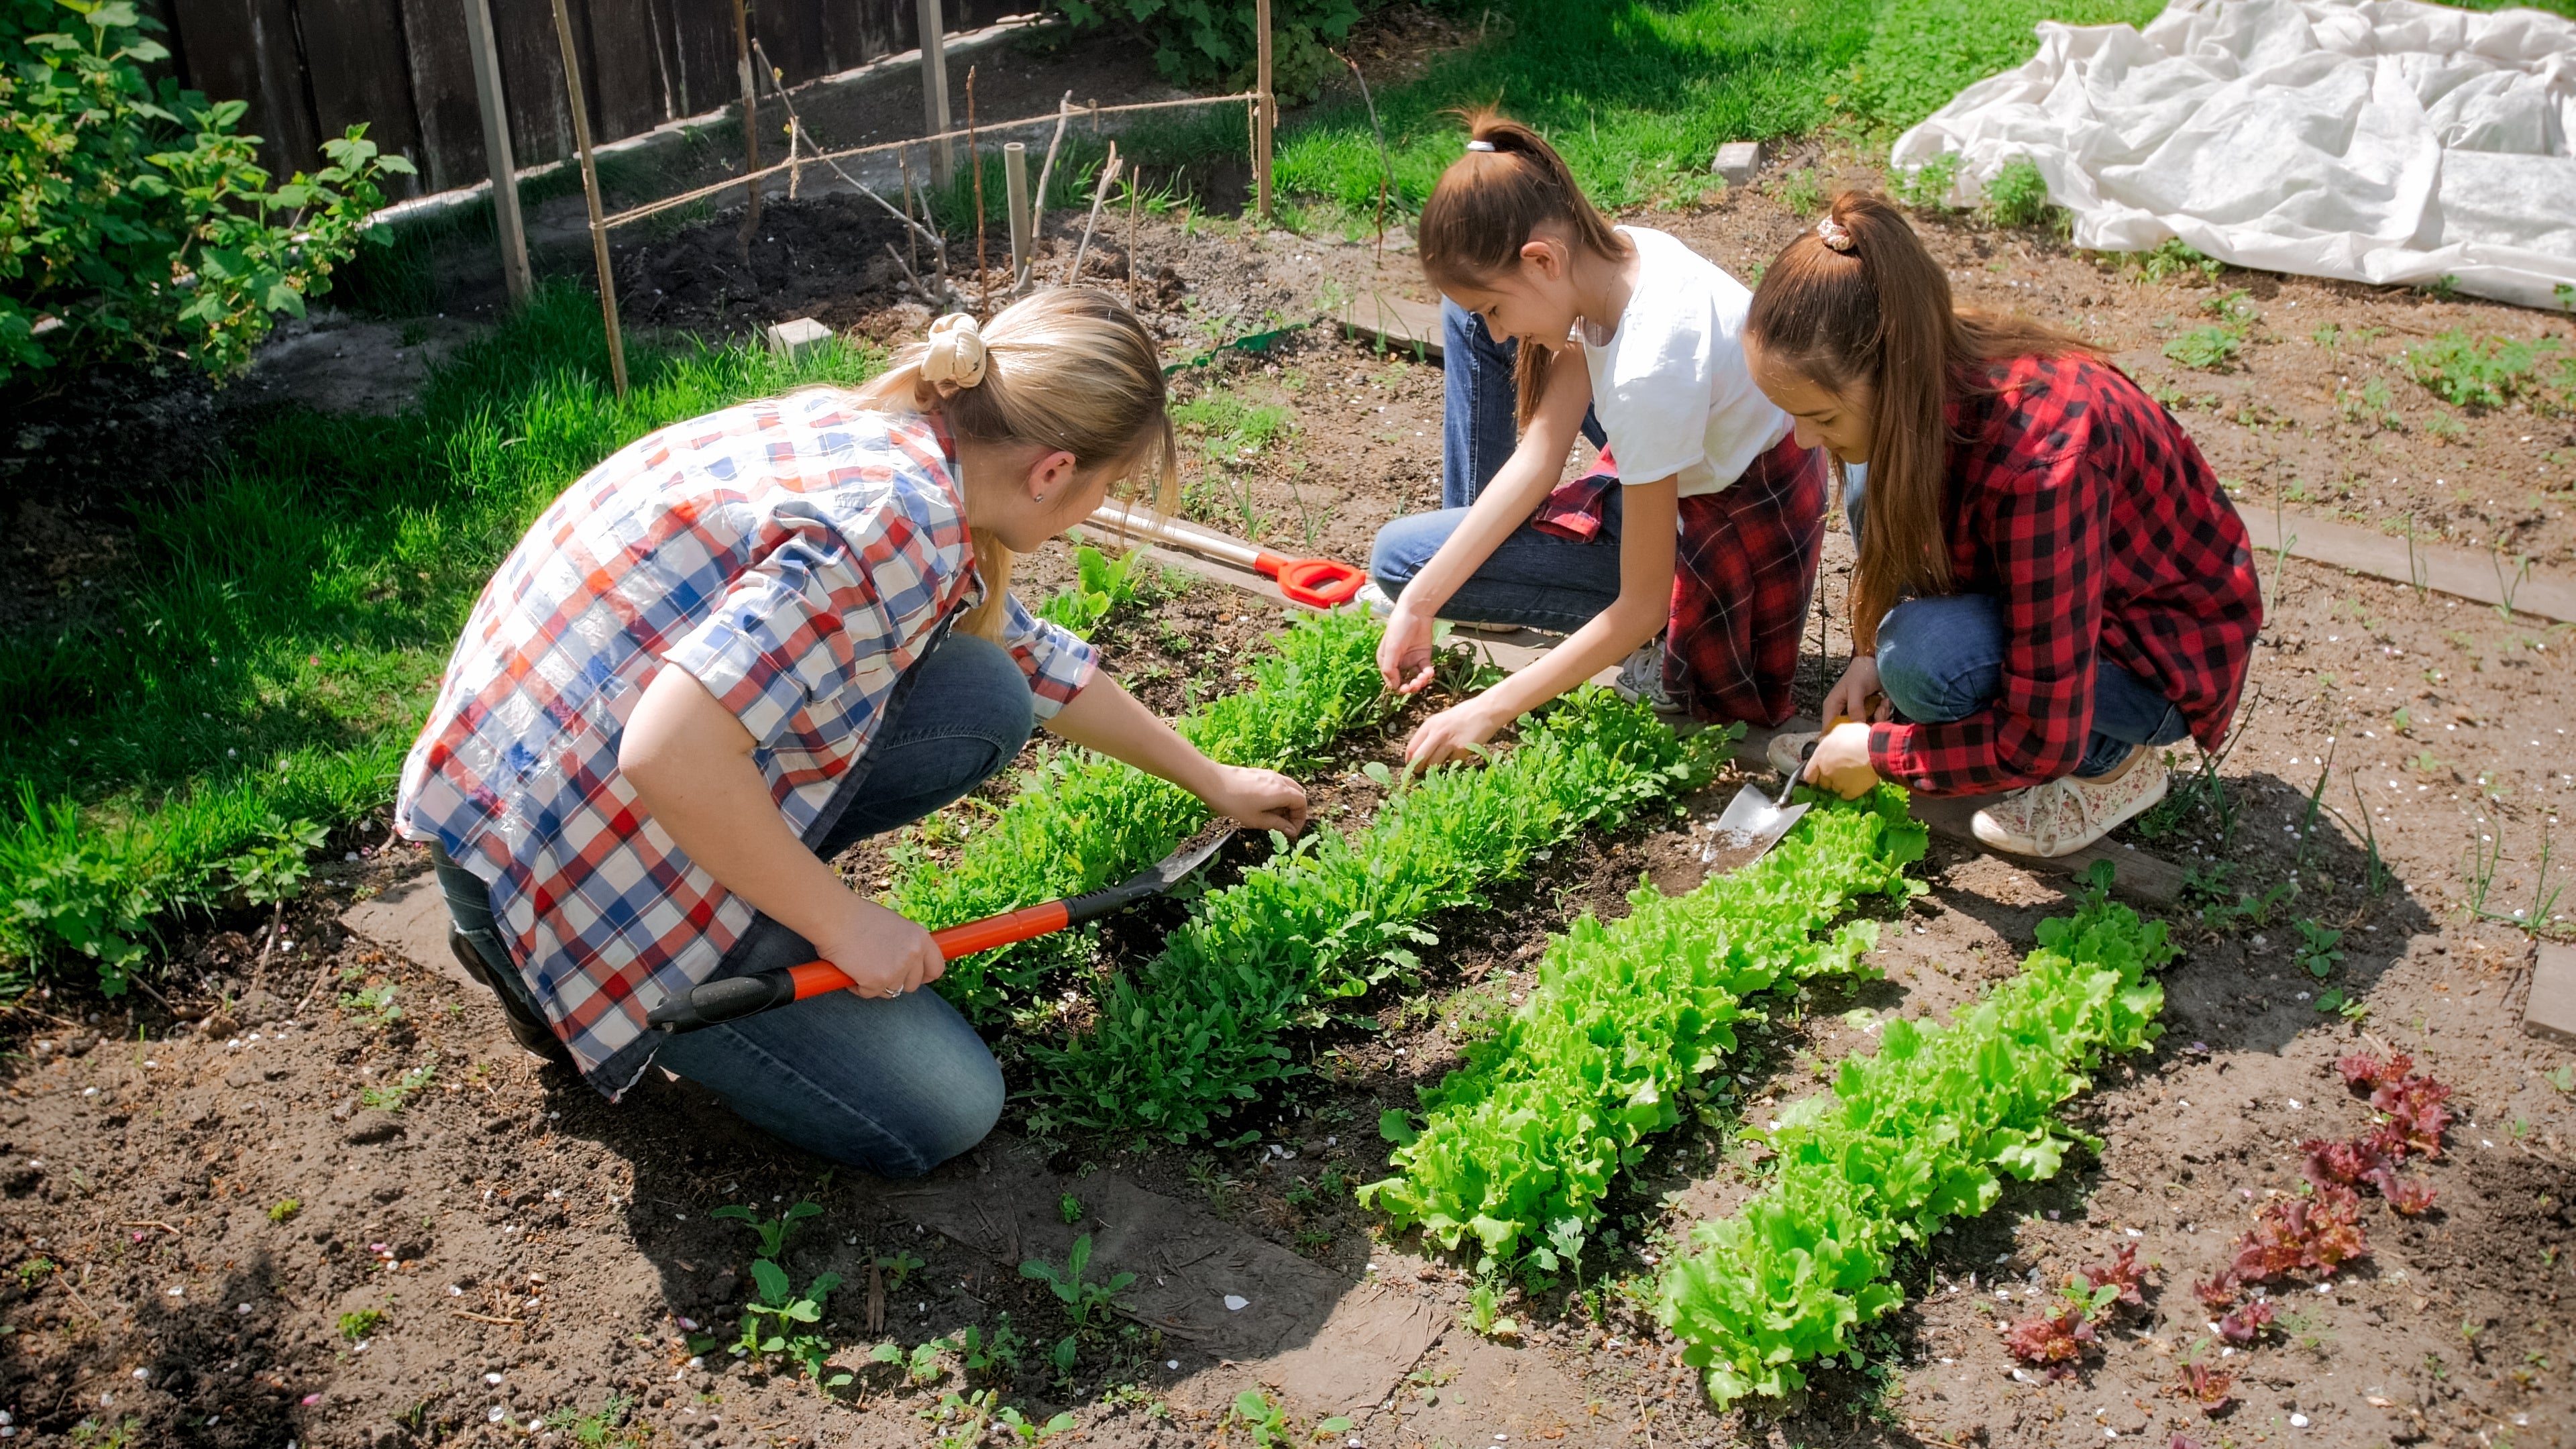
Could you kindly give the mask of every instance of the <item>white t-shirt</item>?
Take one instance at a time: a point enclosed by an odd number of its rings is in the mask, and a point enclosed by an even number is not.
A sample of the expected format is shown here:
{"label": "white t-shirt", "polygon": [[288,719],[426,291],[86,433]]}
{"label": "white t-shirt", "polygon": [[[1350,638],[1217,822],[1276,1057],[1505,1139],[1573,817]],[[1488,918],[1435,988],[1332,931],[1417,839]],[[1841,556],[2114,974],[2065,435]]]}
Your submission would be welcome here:
{"label": "white t-shirt", "polygon": [[1583,338],[1595,409],[1623,483],[1651,483],[1676,475],[1680,497],[1720,492],[1792,429],[1790,417],[1762,395],[1751,379],[1741,340],[1752,294],[1740,282],[1669,234],[1647,228],[1619,227],[1638,252],[1638,276],[1629,300],[1607,344],[1596,346]]}

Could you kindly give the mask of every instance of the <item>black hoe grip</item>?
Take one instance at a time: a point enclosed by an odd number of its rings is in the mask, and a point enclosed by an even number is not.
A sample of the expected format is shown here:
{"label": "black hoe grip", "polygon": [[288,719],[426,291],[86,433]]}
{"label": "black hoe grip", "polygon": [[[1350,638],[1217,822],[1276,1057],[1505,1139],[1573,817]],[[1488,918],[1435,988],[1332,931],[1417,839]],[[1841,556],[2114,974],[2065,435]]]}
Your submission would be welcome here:
{"label": "black hoe grip", "polygon": [[779,970],[699,984],[684,996],[675,997],[649,1014],[648,1024],[679,1033],[746,1017],[796,1000],[796,987],[791,971]]}
{"label": "black hoe grip", "polygon": [[1158,894],[1163,888],[1159,882],[1149,877],[1141,880],[1134,879],[1066,900],[1067,926],[1076,925],[1111,913],[1139,900]]}

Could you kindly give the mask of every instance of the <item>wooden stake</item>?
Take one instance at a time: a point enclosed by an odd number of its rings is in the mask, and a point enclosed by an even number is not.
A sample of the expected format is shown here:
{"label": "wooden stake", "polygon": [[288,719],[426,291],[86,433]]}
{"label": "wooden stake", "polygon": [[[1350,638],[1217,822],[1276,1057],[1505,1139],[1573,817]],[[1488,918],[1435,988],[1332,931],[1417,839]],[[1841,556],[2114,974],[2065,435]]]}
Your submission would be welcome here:
{"label": "wooden stake", "polygon": [[926,135],[941,138],[932,143],[931,162],[933,176],[938,185],[947,185],[953,176],[953,143],[945,134],[952,129],[949,91],[944,55],[944,29],[941,0],[916,0],[920,45]]}
{"label": "wooden stake", "polygon": [[1271,19],[1271,0],[1256,0],[1258,121],[1255,128],[1254,159],[1258,215],[1266,223],[1272,219],[1272,141],[1277,119],[1273,79],[1273,41]]}
{"label": "wooden stake", "polygon": [[469,48],[491,179],[495,221],[508,299],[514,310],[525,305],[533,289],[509,127],[509,117],[487,0],[463,0]]}
{"label": "wooden stake", "polygon": [[1131,311],[1138,306],[1135,272],[1138,218],[1141,190],[1136,177],[1131,175],[1128,182],[1130,201],[1130,222],[1126,252],[1127,287]]}
{"label": "wooden stake", "polygon": [[571,116],[581,167],[615,396],[623,401],[629,390],[600,189],[598,182],[577,52],[566,0],[551,0],[564,65]]}
{"label": "wooden stake", "polygon": [[746,250],[759,228],[762,198],[757,123],[757,93],[746,0],[732,0],[738,54],[738,69],[741,88],[748,199],[746,214],[740,237],[740,246]]}
{"label": "wooden stake", "polygon": [[975,67],[970,66],[967,82],[967,137],[976,217],[979,311],[989,311],[989,279],[986,236],[986,216],[979,144],[976,135]]}

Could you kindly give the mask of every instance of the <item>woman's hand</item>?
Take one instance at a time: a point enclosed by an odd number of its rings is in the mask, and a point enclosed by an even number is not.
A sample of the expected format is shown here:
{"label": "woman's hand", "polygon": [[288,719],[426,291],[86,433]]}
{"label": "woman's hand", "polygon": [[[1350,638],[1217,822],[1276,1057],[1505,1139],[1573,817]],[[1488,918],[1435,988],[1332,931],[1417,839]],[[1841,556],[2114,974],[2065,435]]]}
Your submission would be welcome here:
{"label": "woman's hand", "polygon": [[1836,726],[1820,737],[1802,778],[1809,782],[1834,791],[1846,800],[1859,797],[1881,781],[1870,758],[1870,723],[1854,721]]}
{"label": "woman's hand", "polygon": [[1307,818],[1308,802],[1304,789],[1285,775],[1269,770],[1216,765],[1214,782],[1200,797],[1213,812],[1247,829],[1280,831],[1291,836],[1301,833]]}
{"label": "woman's hand", "polygon": [[1484,745],[1516,716],[1506,715],[1493,706],[1490,695],[1479,695],[1426,718],[1407,739],[1406,756],[1408,768],[1427,769],[1476,755],[1474,747]]}
{"label": "woman's hand", "polygon": [[1407,599],[1399,599],[1383,630],[1376,656],[1385,687],[1399,694],[1414,694],[1426,686],[1433,678],[1435,623],[1429,611],[1417,612]]}
{"label": "woman's hand", "polygon": [[1874,655],[1855,655],[1840,678],[1828,693],[1822,707],[1822,718],[1829,725],[1844,719],[1867,722],[1888,722],[1895,713],[1881,692],[1879,671]]}
{"label": "woman's hand", "polygon": [[849,893],[836,930],[813,943],[823,957],[852,981],[851,991],[866,998],[890,998],[929,984],[944,974],[945,961],[930,933],[918,924],[873,901]]}

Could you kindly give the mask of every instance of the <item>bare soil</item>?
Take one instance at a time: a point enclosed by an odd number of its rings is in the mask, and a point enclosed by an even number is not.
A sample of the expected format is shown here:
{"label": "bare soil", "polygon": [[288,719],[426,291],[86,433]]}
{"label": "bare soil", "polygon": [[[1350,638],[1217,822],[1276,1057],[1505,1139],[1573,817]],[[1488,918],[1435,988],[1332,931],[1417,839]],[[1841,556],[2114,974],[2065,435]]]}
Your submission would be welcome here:
{"label": "bare soil", "polygon": [[[2569,629],[2290,560],[2279,566],[2240,731],[2202,804],[2153,813],[2120,838],[2200,869],[2199,908],[2298,885],[2263,914],[2176,913],[2164,1038],[2150,1055],[2108,1067],[2073,1115],[2104,1142],[1901,1266],[1911,1302],[1862,1334],[1863,1362],[1821,1369],[1803,1402],[1715,1416],[1651,1318],[1651,1275],[1695,1221],[1750,1192],[1730,1125],[1676,1130],[1629,1176],[1585,1272],[1598,1300],[1506,1287],[1517,1340],[1452,1328],[1349,1436],[1367,1446],[1516,1443],[2041,1446],[2184,1434],[2200,1444],[2576,1443],[2576,1340],[2566,1307],[2576,1182],[2569,1095],[2543,1076],[2571,1060],[2516,1029],[2537,929],[2564,936],[2566,869],[2540,854],[2576,786]],[[924,1443],[955,1373],[924,1389],[856,1361],[880,1337],[909,1345],[1005,1314],[1027,1346],[1007,1397],[1035,1420],[1069,1407],[1085,1440],[1116,1444],[1247,1442],[1223,1417],[1244,1373],[1130,1321],[1090,1335],[1069,1384],[1042,1366],[1067,1324],[1041,1284],[917,1227],[888,1187],[766,1141],[684,1084],[655,1081],[619,1107],[514,1053],[489,1003],[336,927],[343,906],[421,869],[377,824],[286,919],[285,943],[261,960],[258,918],[224,919],[177,947],[156,998],[108,1003],[60,986],[10,1013],[0,1127],[9,1274],[0,1280],[0,1404],[31,1443],[135,1419],[135,1443],[266,1446],[517,1442],[532,1418],[625,1402],[625,1444]],[[2031,234],[1925,219],[1963,297],[2078,325],[2151,385],[2185,394],[2177,415],[2251,506],[2325,509],[2565,566],[2576,441],[2564,419],[2449,409],[2378,356],[2445,327],[2529,337],[2566,322],[2508,308],[2249,274],[2150,282]],[[1639,877],[1674,891],[1698,878],[1687,827],[1717,813],[1730,776],[1668,829],[1586,838],[1439,929],[1420,992],[1358,1002],[1378,1023],[1296,1043],[1318,1075],[1241,1115],[1242,1145],[1191,1149],[1066,1137],[1041,1142],[1057,1172],[1112,1171],[1330,1266],[1463,1313],[1474,1266],[1389,1238],[1346,1194],[1386,1168],[1374,1122],[1448,1067],[1478,1022],[1531,988],[1539,943],[1582,910],[1616,914]],[[1331,290],[1424,293],[1403,252],[1166,214],[1138,226],[1134,294],[1178,362],[1181,394],[1280,410],[1257,451],[1203,428],[1187,437],[1192,513],[1279,546],[1362,559],[1376,527],[1437,497],[1438,367],[1296,324]],[[2300,1140],[2358,1133],[2368,1114],[2331,1073],[2335,1055],[2374,1042],[2407,1051],[2460,1094],[2430,1215],[2405,1221],[2369,1200],[2369,1257],[2326,1283],[2280,1290],[2282,1333],[2225,1357],[2237,1402],[2218,1419],[2171,1391],[2182,1354],[2218,1352],[2193,1293],[2269,1195],[2298,1190]],[[1936,841],[1922,899],[1890,918],[1874,981],[1788,999],[1736,1069],[1747,1116],[1801,1097],[1871,1033],[1843,1015],[1938,1014],[2008,974],[2064,899],[2053,885],[1996,859]],[[820,1203],[789,1266],[846,1278],[826,1318],[854,1382],[830,1395],[690,1339],[733,1332],[751,1243],[714,1205]],[[1112,625],[1107,657],[1159,709],[1229,678],[1269,608],[1205,585]],[[2146,1304],[2062,1380],[2016,1370],[1993,1326],[2123,1245],[2154,1266]],[[670,303],[669,319],[721,331],[801,310],[886,336],[924,314],[844,249],[827,265],[734,273],[722,303]],[[1744,275],[1805,224],[1763,188],[1647,217]],[[2240,286],[2264,315],[2238,372],[2196,373],[2160,352],[2216,290]],[[1363,821],[1377,796],[1358,766],[1393,753],[1419,709],[1348,745],[1314,781],[1334,823]],[[1845,657],[1849,548],[1831,536],[1809,703]],[[725,218],[624,259],[644,275],[712,275],[733,233]],[[924,1261],[885,1295],[882,1336],[862,1327],[868,1260],[899,1252]],[[2334,390],[2382,376],[2401,424],[2346,421]],[[1086,279],[1125,289],[1131,251],[1123,226],[1095,244]],[[2322,982],[2294,954],[2302,919],[2342,934]],[[1105,934],[1107,968],[1152,949],[1155,917]],[[398,1114],[363,1098],[422,1064],[437,1071]],[[381,1024],[340,997],[391,983],[406,1017]],[[1867,167],[1820,151],[1792,160],[1861,183]],[[2378,337],[2331,353],[2309,336],[2324,323]],[[1054,554],[1029,561],[1029,598],[1065,575]],[[2328,986],[2368,1008],[2358,1020],[2317,1009]],[[862,850],[845,867],[873,887],[882,858]],[[819,202],[812,245],[839,246]]]}

